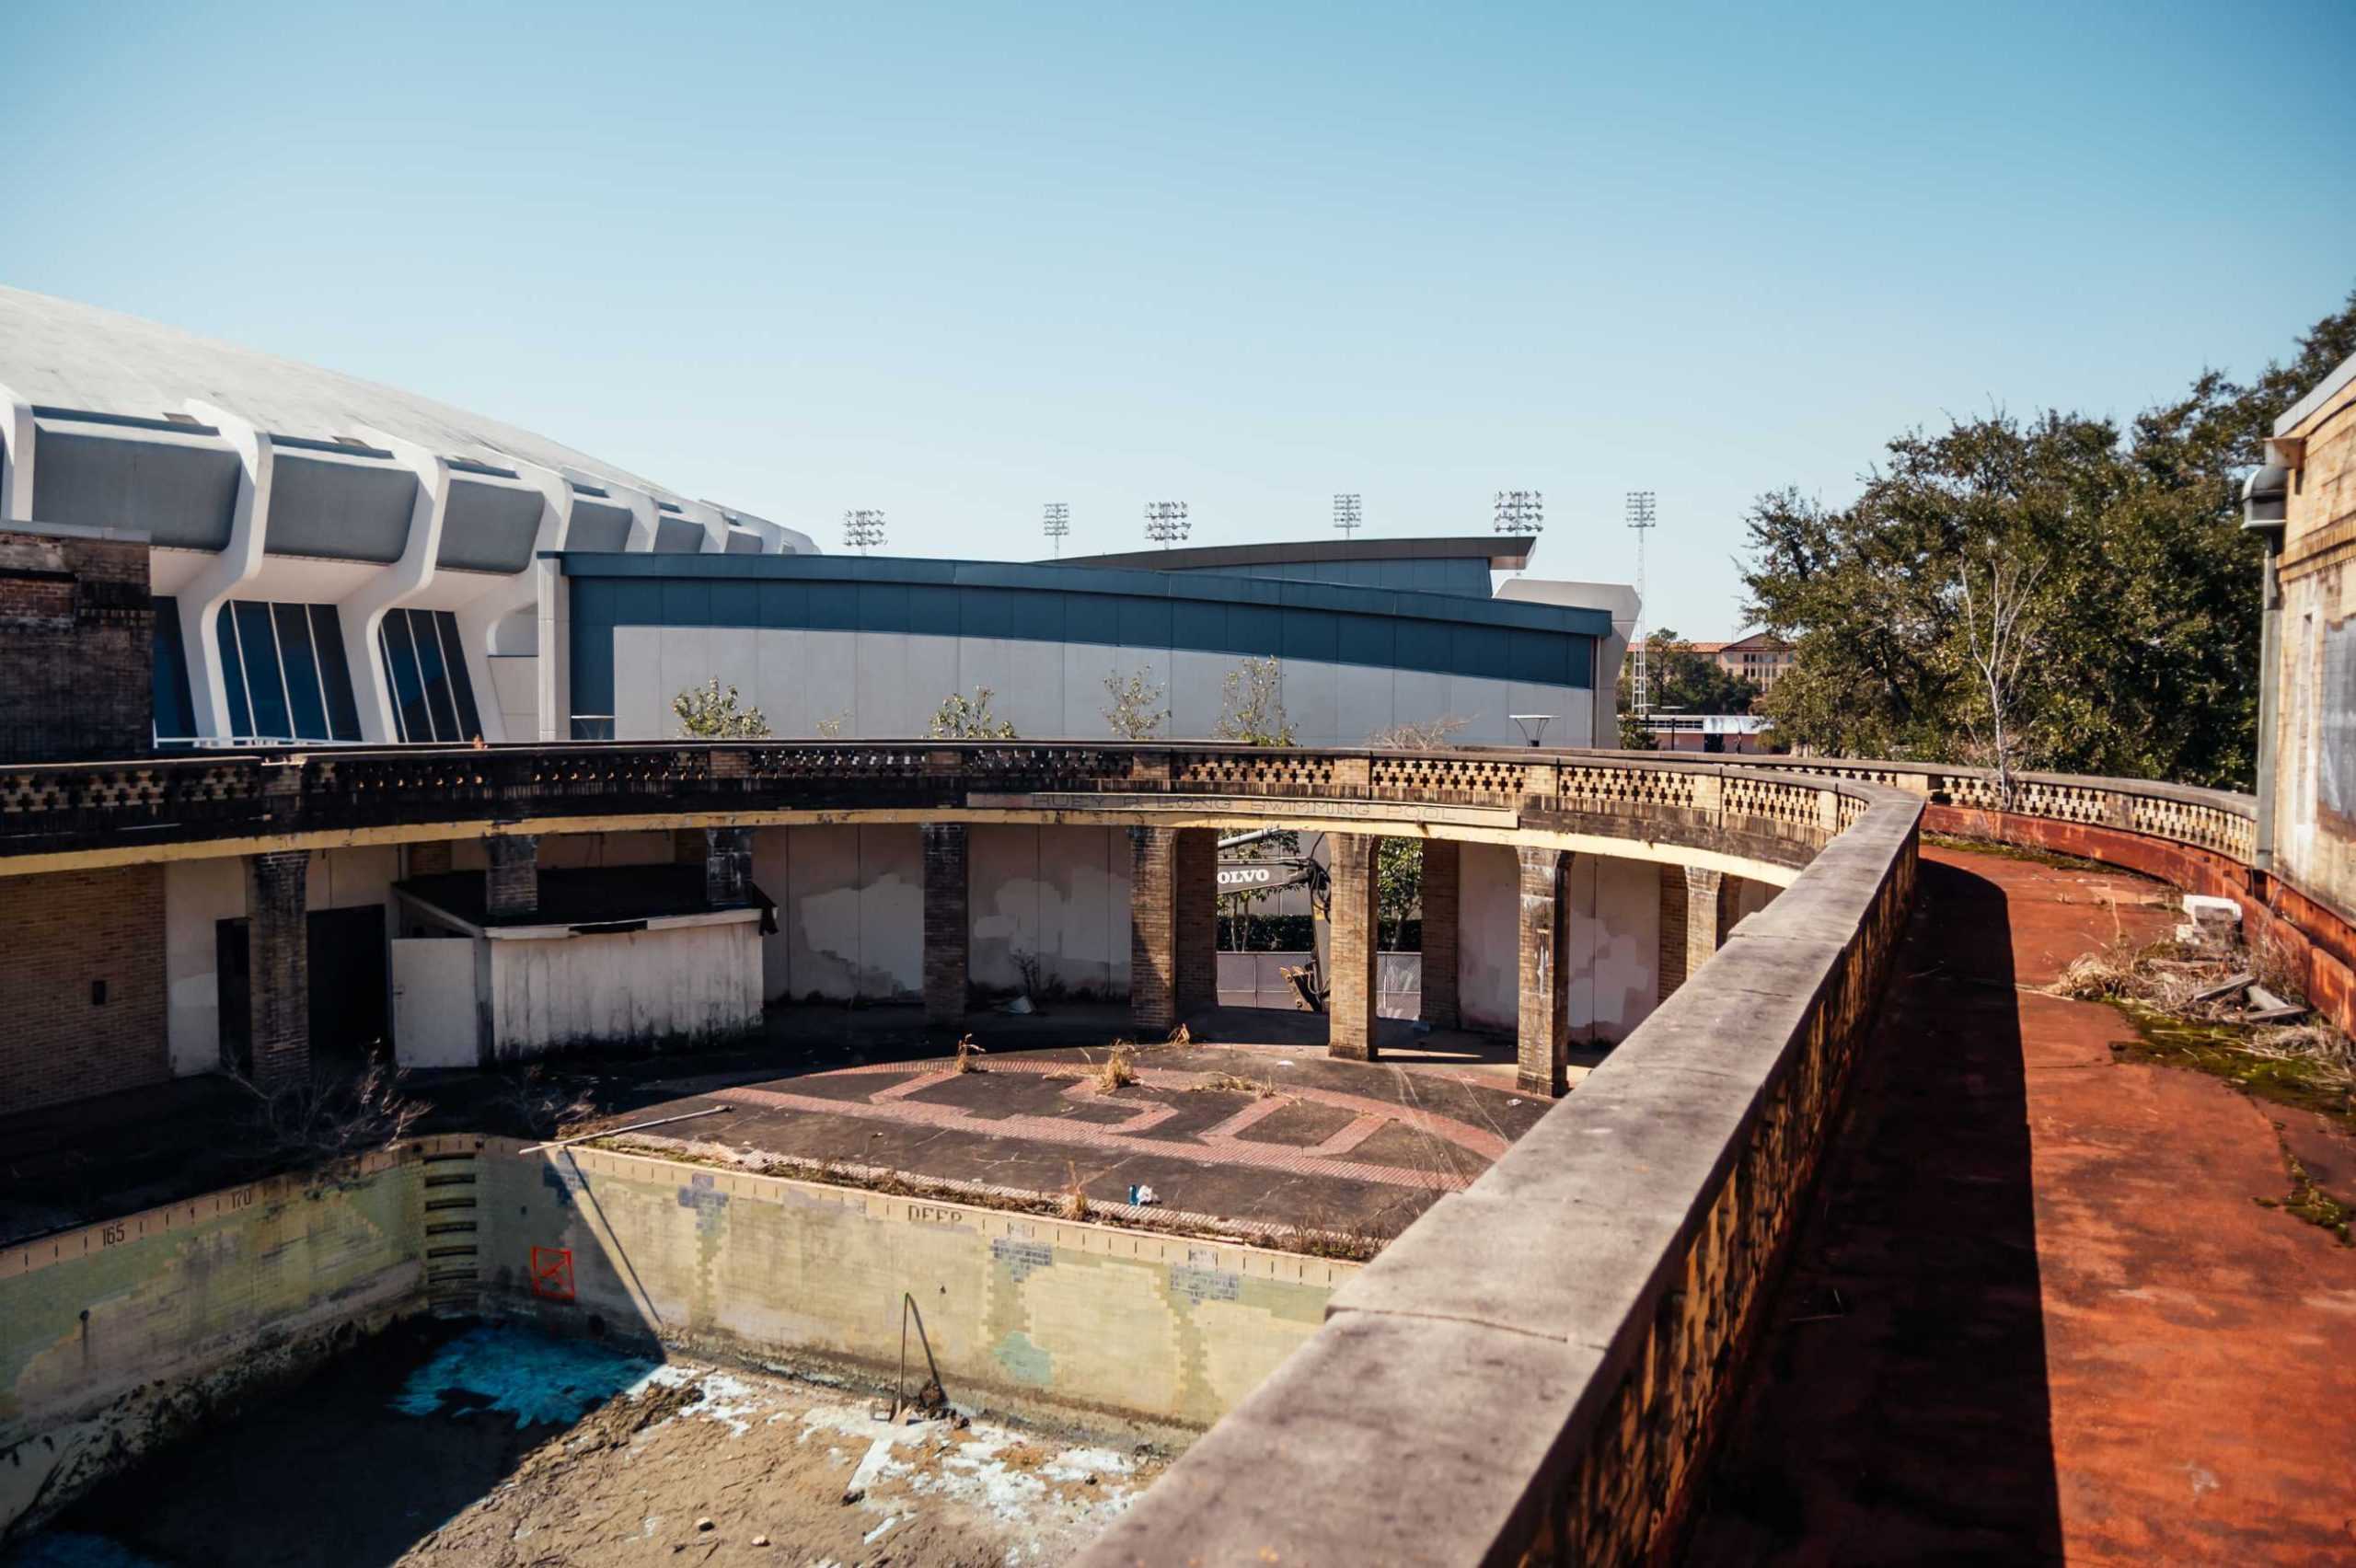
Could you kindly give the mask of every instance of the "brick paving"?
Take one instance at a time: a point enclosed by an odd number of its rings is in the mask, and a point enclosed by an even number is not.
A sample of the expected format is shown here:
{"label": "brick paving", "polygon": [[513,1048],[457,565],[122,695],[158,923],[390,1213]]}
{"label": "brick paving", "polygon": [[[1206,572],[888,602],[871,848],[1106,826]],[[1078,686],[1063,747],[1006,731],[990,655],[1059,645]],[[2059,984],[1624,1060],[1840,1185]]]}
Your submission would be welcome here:
{"label": "brick paving", "polygon": [[[758,1154],[863,1165],[927,1180],[976,1182],[998,1193],[1061,1193],[1078,1179],[1095,1203],[1121,1203],[1133,1184],[1152,1185],[1167,1203],[1228,1221],[1396,1230],[1439,1195],[1465,1188],[1548,1107],[1490,1084],[1387,1066],[1202,1045],[1168,1045],[1141,1052],[1132,1084],[1105,1094],[1091,1080],[1102,1053],[992,1054],[979,1071],[961,1074],[942,1061],[865,1063],[756,1083],[676,1085],[688,1096],[631,1113],[640,1118],[711,1104],[738,1113],[695,1134]],[[1041,1080],[1070,1079],[1043,1100]],[[1295,1107],[1316,1114],[1284,1118]]]}

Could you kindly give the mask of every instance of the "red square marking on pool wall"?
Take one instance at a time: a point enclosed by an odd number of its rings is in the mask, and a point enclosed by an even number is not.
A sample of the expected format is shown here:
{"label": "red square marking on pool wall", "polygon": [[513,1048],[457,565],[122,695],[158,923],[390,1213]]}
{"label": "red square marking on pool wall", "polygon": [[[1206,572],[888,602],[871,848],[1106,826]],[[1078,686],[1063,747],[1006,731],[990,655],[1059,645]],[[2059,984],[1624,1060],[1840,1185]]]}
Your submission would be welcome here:
{"label": "red square marking on pool wall", "polygon": [[572,1254],[569,1249],[557,1249],[534,1246],[531,1250],[531,1286],[536,1297],[569,1302],[574,1299],[572,1270]]}

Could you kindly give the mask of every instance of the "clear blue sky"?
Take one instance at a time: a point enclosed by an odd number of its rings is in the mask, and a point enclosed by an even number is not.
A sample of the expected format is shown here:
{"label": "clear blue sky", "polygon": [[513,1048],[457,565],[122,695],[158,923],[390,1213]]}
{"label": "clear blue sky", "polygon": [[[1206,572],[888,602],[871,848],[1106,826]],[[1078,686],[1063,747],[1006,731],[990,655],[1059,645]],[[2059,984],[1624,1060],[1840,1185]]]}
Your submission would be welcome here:
{"label": "clear blue sky", "polygon": [[2356,13],[2346,3],[2198,5],[1275,6],[39,6],[12,17],[0,122],[13,158],[0,224],[0,278],[404,386],[532,428],[666,481],[807,529],[834,549],[847,506],[884,507],[895,552],[1029,558],[1043,501],[1071,503],[1074,551],[1137,548],[1145,501],[1187,500],[1199,543],[1326,533],[1334,491],[1363,491],[1369,534],[1485,530],[1496,488],[1546,493],[1541,575],[1625,579],[1634,571],[1622,492],[1657,490],[1651,618],[1700,637],[1736,629],[1741,513],[1757,491],[1791,483],[1840,502],[1890,434],[1950,411],[2062,405],[2126,416],[2212,363],[2251,371],[2356,284]]}

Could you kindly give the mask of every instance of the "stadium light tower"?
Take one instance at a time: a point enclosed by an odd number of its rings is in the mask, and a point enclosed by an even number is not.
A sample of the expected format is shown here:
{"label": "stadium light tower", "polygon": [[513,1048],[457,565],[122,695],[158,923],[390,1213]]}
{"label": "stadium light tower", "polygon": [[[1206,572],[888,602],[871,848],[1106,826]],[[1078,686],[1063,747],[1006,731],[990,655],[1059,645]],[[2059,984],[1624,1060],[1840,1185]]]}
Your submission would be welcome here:
{"label": "stadium light tower", "polygon": [[1496,532],[1506,535],[1536,535],[1542,532],[1542,495],[1538,490],[1516,490],[1496,491],[1494,506]]}
{"label": "stadium light tower", "polygon": [[1068,503],[1051,502],[1045,505],[1044,534],[1054,542],[1055,556],[1059,559],[1061,540],[1069,533],[1069,509]]}
{"label": "stadium light tower", "polygon": [[1636,532],[1636,588],[1638,599],[1636,624],[1633,630],[1634,655],[1631,686],[1633,712],[1641,719],[1649,714],[1648,663],[1644,623],[1646,605],[1646,543],[1648,533],[1656,526],[1656,496],[1653,490],[1626,492],[1625,503],[1627,525]]}
{"label": "stadium light tower", "polygon": [[869,548],[883,545],[884,535],[884,513],[879,509],[853,509],[846,512],[844,521],[845,546],[859,550],[863,556]]}
{"label": "stadium light tower", "polygon": [[1185,502],[1158,502],[1146,504],[1145,513],[1145,532],[1148,538],[1168,548],[1172,542],[1185,539],[1189,535],[1188,508]]}
{"label": "stadium light tower", "polygon": [[1354,493],[1334,495],[1334,526],[1345,534],[1345,541],[1353,537],[1356,530],[1362,525],[1361,495]]}

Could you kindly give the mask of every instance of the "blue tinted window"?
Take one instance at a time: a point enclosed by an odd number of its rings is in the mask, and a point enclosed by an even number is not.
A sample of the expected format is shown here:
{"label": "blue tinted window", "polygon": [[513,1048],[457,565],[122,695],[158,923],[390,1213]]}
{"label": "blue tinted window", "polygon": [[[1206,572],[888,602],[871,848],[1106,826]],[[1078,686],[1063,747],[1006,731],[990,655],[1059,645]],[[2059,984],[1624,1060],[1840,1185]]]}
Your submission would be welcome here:
{"label": "blue tinted window", "polygon": [[431,724],[430,735],[415,735],[411,738],[450,742],[459,740],[457,717],[433,616],[425,612],[395,612],[407,615],[414,643]]}
{"label": "blue tinted window", "polygon": [[231,735],[235,737],[246,737],[253,734],[249,708],[246,696],[243,661],[231,605],[224,604],[216,614],[216,638],[219,647]]}
{"label": "blue tinted window", "polygon": [[181,623],[176,599],[166,595],[154,598],[154,652],[153,674],[154,732],[159,740],[185,740],[197,734]]}
{"label": "blue tinted window", "polygon": [[400,740],[418,744],[433,740],[433,732],[406,611],[395,610],[387,612],[380,625],[380,645],[387,677],[391,685]]}
{"label": "blue tinted window", "polygon": [[320,677],[328,707],[332,739],[357,743],[361,738],[350,668],[343,642],[339,613],[333,605],[314,605],[309,607],[314,642],[319,663]]}
{"label": "blue tinted window", "polygon": [[324,740],[330,737],[313,647],[308,616],[304,605],[281,604],[271,606],[292,718],[290,735],[309,740]]}
{"label": "blue tinted window", "polygon": [[481,736],[481,724],[456,623],[452,612],[443,611],[433,615],[440,633],[452,691],[456,701],[459,729],[450,739],[470,741]]}
{"label": "blue tinted window", "polygon": [[293,734],[270,605],[258,602],[234,602],[236,622],[243,655],[248,696],[252,709],[252,733],[259,739],[283,739]]}

